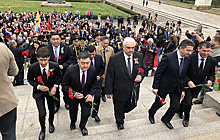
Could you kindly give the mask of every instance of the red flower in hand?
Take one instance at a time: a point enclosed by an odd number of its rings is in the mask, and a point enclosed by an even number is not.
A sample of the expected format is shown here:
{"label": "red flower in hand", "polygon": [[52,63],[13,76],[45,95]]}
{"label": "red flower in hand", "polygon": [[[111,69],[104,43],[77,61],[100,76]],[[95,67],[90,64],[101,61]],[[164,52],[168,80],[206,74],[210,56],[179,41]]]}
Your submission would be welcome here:
{"label": "red flower in hand", "polygon": [[29,53],[28,51],[24,51],[23,50],[22,55],[27,57]]}
{"label": "red flower in hand", "polygon": [[73,99],[73,95],[72,90],[69,86],[68,94],[70,99]]}
{"label": "red flower in hand", "polygon": [[38,76],[37,79],[39,83],[42,83],[42,77],[40,76]]}
{"label": "red flower in hand", "polygon": [[56,58],[55,56],[54,61],[57,61],[57,57]]}
{"label": "red flower in hand", "polygon": [[165,105],[166,103],[167,102],[162,102],[161,105]]}
{"label": "red flower in hand", "polygon": [[103,74],[105,80],[106,77],[106,76],[107,75]]}
{"label": "red flower in hand", "polygon": [[58,56],[59,59],[61,59],[61,56]]}
{"label": "red flower in hand", "polygon": [[218,83],[220,83],[220,79],[218,79]]}
{"label": "red flower in hand", "polygon": [[144,70],[142,68],[138,68],[138,71],[142,73],[144,73]]}
{"label": "red flower in hand", "polygon": [[163,102],[165,100],[162,98],[161,97],[160,102]]}

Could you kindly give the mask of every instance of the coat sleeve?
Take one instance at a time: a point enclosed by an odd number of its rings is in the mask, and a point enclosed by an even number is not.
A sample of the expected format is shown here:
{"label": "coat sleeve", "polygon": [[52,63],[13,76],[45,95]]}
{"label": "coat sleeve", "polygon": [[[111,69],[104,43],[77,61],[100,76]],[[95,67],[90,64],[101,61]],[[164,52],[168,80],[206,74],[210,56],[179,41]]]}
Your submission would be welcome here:
{"label": "coat sleeve", "polygon": [[101,64],[100,69],[98,75],[99,76],[101,77],[104,73],[105,67],[105,63],[103,61],[101,56],[100,55]]}
{"label": "coat sleeve", "polygon": [[9,64],[8,73],[9,76],[16,76],[17,75],[19,70],[15,61],[15,59],[13,53],[5,46],[7,49],[10,56],[10,60]]}
{"label": "coat sleeve", "polygon": [[112,59],[112,57],[110,57],[109,63],[108,63],[106,75],[105,84],[104,93],[107,94],[114,94],[112,93],[114,78],[114,73],[115,73],[114,69],[115,71],[114,67],[114,63]]}
{"label": "coat sleeve", "polygon": [[69,86],[71,78],[70,69],[68,68],[65,73],[63,77],[61,85],[62,85],[62,90],[64,94],[67,94],[69,89],[70,85]]}
{"label": "coat sleeve", "polygon": [[96,73],[94,70],[93,74],[92,85],[89,92],[90,95],[94,95],[95,93],[95,91],[97,87]]}
{"label": "coat sleeve", "polygon": [[55,84],[58,85],[61,83],[62,77],[62,73],[60,67],[59,69],[59,65],[56,69],[56,77]]}
{"label": "coat sleeve", "polygon": [[213,82],[214,81],[215,71],[215,65],[216,61],[214,59],[213,61],[213,65],[212,63],[211,69],[208,75],[207,76],[207,80],[209,80]]}
{"label": "coat sleeve", "polygon": [[66,68],[70,66],[72,63],[73,65],[73,56],[68,46],[67,51],[67,60],[64,64],[63,62],[63,67]]}
{"label": "coat sleeve", "polygon": [[32,70],[31,66],[28,70],[27,79],[30,84],[31,85],[32,85],[35,90],[37,90],[37,86],[40,84],[36,82],[35,79],[33,72],[33,68]]}

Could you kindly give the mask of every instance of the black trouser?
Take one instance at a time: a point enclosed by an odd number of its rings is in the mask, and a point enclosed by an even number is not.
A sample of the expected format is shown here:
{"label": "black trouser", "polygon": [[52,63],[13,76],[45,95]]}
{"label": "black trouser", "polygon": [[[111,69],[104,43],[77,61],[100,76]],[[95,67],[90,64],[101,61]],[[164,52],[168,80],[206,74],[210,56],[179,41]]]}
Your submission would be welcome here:
{"label": "black trouser", "polygon": [[77,120],[78,106],[80,103],[81,109],[81,119],[79,127],[81,128],[85,128],[87,121],[91,113],[91,106],[89,104],[93,105],[91,103],[87,103],[86,104],[85,99],[78,99],[74,98],[69,105],[70,105],[69,108],[69,113],[71,121],[71,125],[75,125],[75,124]]}
{"label": "black trouser", "polygon": [[2,140],[16,140],[16,127],[17,111],[17,107],[15,108],[9,112],[0,117],[0,131],[2,136]]}
{"label": "black trouser", "polygon": [[19,67],[19,72],[18,73],[15,77],[16,85],[22,85],[24,82],[24,71],[23,66],[21,67]]}
{"label": "black trouser", "polygon": [[97,115],[99,110],[100,102],[101,92],[102,88],[101,90],[102,86],[102,80],[100,80],[99,82],[98,80],[98,85],[96,90],[95,93],[94,99],[93,103],[94,101],[93,107],[94,109],[92,111],[92,117],[98,116]]}
{"label": "black trouser", "polygon": [[[166,122],[170,122],[173,117],[178,110],[179,110],[180,106],[180,99],[181,95],[182,94],[178,93],[178,87],[176,87],[170,94],[169,92],[170,102],[170,106],[162,118],[162,120]],[[149,109],[151,115],[154,115],[159,108],[162,107],[160,100],[157,96],[155,99],[155,101],[151,107],[150,110]],[[158,94],[160,97],[165,99],[167,95],[168,94],[164,94],[159,92]]]}
{"label": "black trouser", "polygon": [[124,106],[128,103],[126,102],[131,102],[131,100],[129,99],[125,101],[120,101],[114,98],[114,95],[113,97],[114,111],[116,122],[118,124],[124,124],[125,114],[125,110],[126,106]]}
{"label": "black trouser", "polygon": [[37,106],[39,114],[39,121],[41,126],[41,130],[44,131],[45,131],[45,119],[46,115],[45,100],[45,96],[47,101],[49,112],[49,122],[50,124],[53,123],[54,117],[54,99],[50,96],[48,94],[46,95],[43,94],[43,95],[36,99],[35,99]]}

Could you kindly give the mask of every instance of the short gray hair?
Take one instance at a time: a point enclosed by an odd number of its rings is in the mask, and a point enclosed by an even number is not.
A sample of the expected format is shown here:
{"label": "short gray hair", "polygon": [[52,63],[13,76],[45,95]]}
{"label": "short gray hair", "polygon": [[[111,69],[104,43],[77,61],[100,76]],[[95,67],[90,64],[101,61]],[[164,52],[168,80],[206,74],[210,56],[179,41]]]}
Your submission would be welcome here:
{"label": "short gray hair", "polygon": [[149,37],[148,42],[150,42],[154,43],[153,39],[151,37],[150,39]]}
{"label": "short gray hair", "polygon": [[127,36],[124,40],[123,45],[125,46],[127,42],[130,42],[135,44],[135,42],[134,38],[128,37]]}
{"label": "short gray hair", "polygon": [[9,47],[11,47],[17,42],[14,40],[10,40],[9,43]]}

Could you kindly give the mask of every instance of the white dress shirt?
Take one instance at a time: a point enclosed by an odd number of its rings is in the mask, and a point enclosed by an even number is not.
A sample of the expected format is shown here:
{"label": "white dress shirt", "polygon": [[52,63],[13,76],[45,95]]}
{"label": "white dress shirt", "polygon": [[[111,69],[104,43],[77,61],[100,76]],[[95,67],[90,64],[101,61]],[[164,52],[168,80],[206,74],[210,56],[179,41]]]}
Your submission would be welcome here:
{"label": "white dress shirt", "polygon": [[200,54],[198,52],[198,68],[199,68],[202,61],[202,59],[204,59],[203,64],[203,69],[204,69],[207,58],[201,58]]}
{"label": "white dress shirt", "polygon": [[177,51],[178,61],[180,67],[181,58],[183,58],[183,59],[185,58],[181,56],[179,52],[180,51]]}
{"label": "white dress shirt", "polygon": [[131,73],[132,75],[133,67],[133,53],[130,57],[126,55],[124,51],[123,52],[126,64],[127,68],[128,66],[128,58],[132,58],[130,59],[131,69]]}
{"label": "white dress shirt", "polygon": [[[82,85],[82,80],[83,70],[80,69],[82,68],[79,68],[80,72],[80,82]],[[85,81],[84,86],[86,83],[87,75],[87,71],[84,72],[85,77]]]}

